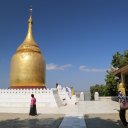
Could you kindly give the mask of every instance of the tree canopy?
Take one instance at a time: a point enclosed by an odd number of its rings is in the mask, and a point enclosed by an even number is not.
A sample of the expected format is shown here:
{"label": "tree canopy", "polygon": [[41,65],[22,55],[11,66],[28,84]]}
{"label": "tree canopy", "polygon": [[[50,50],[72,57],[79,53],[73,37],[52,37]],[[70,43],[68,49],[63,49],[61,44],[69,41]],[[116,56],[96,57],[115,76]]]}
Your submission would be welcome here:
{"label": "tree canopy", "polygon": [[119,53],[121,52],[116,52],[113,56],[112,60],[111,65],[116,68],[120,68],[127,65],[128,63],[128,50],[125,50],[123,54]]}
{"label": "tree canopy", "polygon": [[[99,85],[97,84],[90,87],[91,94],[92,96],[92,100],[93,98],[95,90],[96,91],[98,91],[100,96],[116,96],[117,94],[118,89],[117,91],[117,89],[118,81],[111,71],[110,69],[110,71],[106,71],[107,73],[105,77],[105,80],[106,84],[104,85]],[[115,68],[120,68],[124,66],[128,65],[128,50],[125,50],[123,53],[117,52],[112,56],[111,66]]]}

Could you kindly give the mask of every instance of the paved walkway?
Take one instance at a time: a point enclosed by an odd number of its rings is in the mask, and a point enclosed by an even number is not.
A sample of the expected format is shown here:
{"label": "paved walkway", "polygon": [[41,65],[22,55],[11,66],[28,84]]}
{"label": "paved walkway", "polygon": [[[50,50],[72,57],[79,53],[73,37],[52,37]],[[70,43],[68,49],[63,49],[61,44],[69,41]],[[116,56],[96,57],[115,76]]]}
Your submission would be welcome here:
{"label": "paved walkway", "polygon": [[71,104],[60,108],[60,112],[64,114],[66,114],[64,118],[59,127],[60,128],[86,128],[86,124],[84,118],[83,112],[79,110],[79,104],[75,105],[73,104]]}
{"label": "paved walkway", "polygon": [[[65,113],[66,115],[60,125],[59,128],[91,128],[100,128],[102,127],[97,123],[102,124],[103,127],[102,128],[106,128],[105,125],[107,126],[107,125],[111,128],[120,128],[121,126],[121,121],[120,124],[116,124],[119,120],[118,112],[119,110],[119,106],[118,102],[110,101],[81,101],[76,105],[68,105],[64,107],[60,108],[61,109],[61,113]],[[115,113],[118,118],[118,121],[114,121],[115,115],[113,117],[111,114]],[[108,118],[110,117],[106,115],[108,113],[109,116],[110,114],[111,120],[103,119],[102,119],[105,115],[107,119]],[[97,118],[98,117],[91,118],[93,117],[89,116],[91,114],[93,115],[102,114],[97,116],[100,116]],[[101,122],[99,123],[98,119],[100,119]],[[89,124],[93,124],[94,121],[94,125],[93,126]],[[101,121],[105,120],[104,121],[104,122]],[[87,115],[88,113],[88,117]],[[84,116],[85,115],[87,116]],[[117,126],[119,127],[116,127]]]}
{"label": "paved walkway", "polygon": [[[57,114],[39,114],[39,115],[34,117],[30,116],[27,114],[12,114],[14,113],[8,114],[4,114],[0,113],[0,128],[15,128],[13,127],[20,128],[59,128],[57,127],[62,128],[121,128],[122,126],[118,114],[119,109],[119,105],[118,102],[110,101],[83,101],[85,102],[80,101],[77,105],[69,105],[61,107]],[[128,120],[128,116],[127,114],[127,118]]]}
{"label": "paved walkway", "polygon": [[59,127],[60,128],[86,128],[85,120],[84,119],[83,115],[66,115],[63,120]]}
{"label": "paved walkway", "polygon": [[[119,115],[118,113],[112,113],[114,114],[110,113],[112,114],[89,114],[85,115],[85,119],[87,127],[88,128],[124,128],[120,120]],[[128,116],[127,114],[127,118],[128,120]]]}
{"label": "paved walkway", "polygon": [[24,114],[8,113],[0,113],[0,128],[58,128],[60,124],[63,119],[64,115],[56,114],[40,114],[36,116],[29,116],[28,114]]}

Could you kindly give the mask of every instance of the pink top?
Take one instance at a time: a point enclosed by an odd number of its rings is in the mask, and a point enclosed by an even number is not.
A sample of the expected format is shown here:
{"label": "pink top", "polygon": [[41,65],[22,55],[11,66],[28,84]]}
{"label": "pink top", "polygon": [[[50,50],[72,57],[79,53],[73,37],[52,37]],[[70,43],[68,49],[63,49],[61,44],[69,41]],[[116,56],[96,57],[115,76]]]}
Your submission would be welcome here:
{"label": "pink top", "polygon": [[34,98],[31,98],[31,105],[35,105],[36,103],[36,98],[32,97]]}

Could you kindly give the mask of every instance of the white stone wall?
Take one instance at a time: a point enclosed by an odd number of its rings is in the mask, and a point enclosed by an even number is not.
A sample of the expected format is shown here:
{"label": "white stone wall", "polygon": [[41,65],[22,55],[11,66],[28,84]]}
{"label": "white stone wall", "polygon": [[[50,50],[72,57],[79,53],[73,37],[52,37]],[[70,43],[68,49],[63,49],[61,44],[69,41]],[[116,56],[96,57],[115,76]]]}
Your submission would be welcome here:
{"label": "white stone wall", "polygon": [[0,112],[4,112],[19,113],[29,113],[29,110],[31,98],[31,94],[34,94],[37,100],[37,112],[40,113],[54,113],[58,112],[58,107],[60,107],[62,103],[61,102],[60,97],[59,97],[57,89],[25,89],[0,89]]}
{"label": "white stone wall", "polygon": [[100,93],[96,92],[94,94],[94,100],[97,101],[108,101],[106,100],[110,101],[108,100],[112,101],[110,100],[117,101],[118,101],[118,97],[116,96],[99,96],[99,94]]}

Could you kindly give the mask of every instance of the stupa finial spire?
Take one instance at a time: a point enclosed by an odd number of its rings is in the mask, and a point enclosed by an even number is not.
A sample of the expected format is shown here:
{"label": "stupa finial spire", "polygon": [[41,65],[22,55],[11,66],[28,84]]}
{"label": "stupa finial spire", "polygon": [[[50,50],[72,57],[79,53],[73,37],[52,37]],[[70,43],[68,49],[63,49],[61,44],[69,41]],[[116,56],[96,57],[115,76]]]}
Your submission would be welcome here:
{"label": "stupa finial spire", "polygon": [[[26,36],[22,44],[18,47],[17,51],[19,51],[20,49],[20,51],[24,49],[26,47],[23,45],[27,45],[26,49],[27,48],[28,50],[28,44],[30,46],[33,45],[31,46],[35,45],[33,46],[38,46],[33,37],[32,30],[33,23],[32,16],[32,5],[29,9],[29,13],[28,26],[28,31]],[[40,49],[38,49],[38,52],[40,52]],[[29,47],[29,48],[30,48],[31,47]]]}
{"label": "stupa finial spire", "polygon": [[36,43],[33,37],[32,32],[32,26],[33,22],[32,17],[32,6],[30,6],[29,11],[29,16],[30,14],[28,21],[28,32],[26,37],[24,41],[24,42],[28,44],[28,43],[33,44],[33,43],[36,44]]}
{"label": "stupa finial spire", "polygon": [[30,5],[29,9],[29,13],[31,17],[32,15],[32,5]]}

